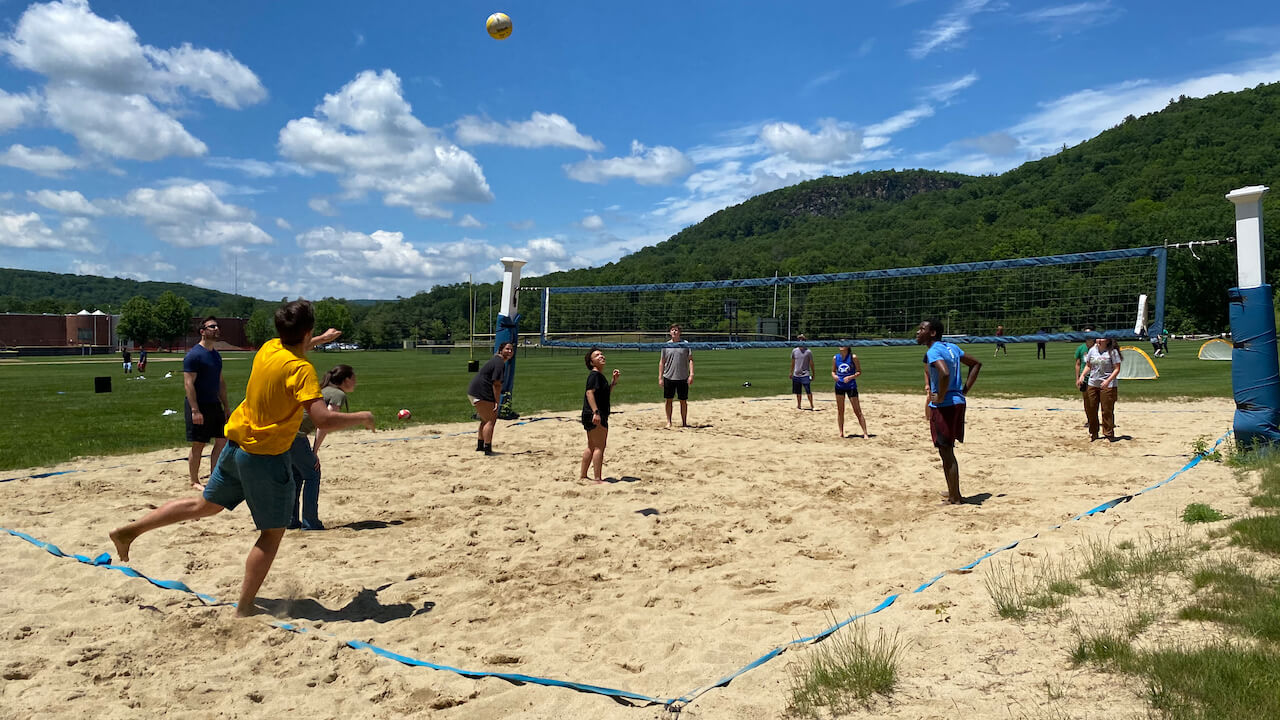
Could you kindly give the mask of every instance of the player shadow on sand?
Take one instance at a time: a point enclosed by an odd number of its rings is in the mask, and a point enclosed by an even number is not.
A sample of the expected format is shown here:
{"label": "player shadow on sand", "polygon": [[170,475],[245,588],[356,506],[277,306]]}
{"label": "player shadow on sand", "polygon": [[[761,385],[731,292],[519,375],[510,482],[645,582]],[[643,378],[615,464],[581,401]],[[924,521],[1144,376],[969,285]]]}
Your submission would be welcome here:
{"label": "player shadow on sand", "polygon": [[966,505],[976,505],[980,506],[993,497],[992,493],[986,492],[968,496],[964,496],[959,504]]}
{"label": "player shadow on sand", "polygon": [[622,483],[632,483],[640,481],[640,478],[633,476],[623,476],[621,477],[605,477],[602,482],[611,484]]}
{"label": "player shadow on sand", "polygon": [[350,529],[358,531],[366,530],[385,529],[392,526],[398,526],[406,523],[402,520],[380,521],[382,520],[367,520],[365,521],[358,521],[339,526],[333,526],[329,529]]}
{"label": "player shadow on sand", "polygon": [[435,602],[425,601],[420,608],[415,608],[413,604],[403,603],[384,605],[377,600],[377,593],[390,585],[385,585],[376,589],[362,588],[351,601],[340,609],[328,609],[312,598],[288,598],[282,599],[258,598],[256,604],[264,608],[276,618],[303,619],[326,622],[339,621],[358,622],[368,620],[380,623],[401,619],[429,612],[435,608]]}

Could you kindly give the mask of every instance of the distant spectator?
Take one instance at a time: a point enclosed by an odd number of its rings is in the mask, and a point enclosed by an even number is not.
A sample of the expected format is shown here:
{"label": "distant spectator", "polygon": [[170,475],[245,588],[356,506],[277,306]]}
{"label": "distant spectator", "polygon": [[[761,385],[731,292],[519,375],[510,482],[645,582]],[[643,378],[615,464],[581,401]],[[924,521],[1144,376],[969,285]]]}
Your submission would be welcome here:
{"label": "distant spectator", "polygon": [[807,394],[809,410],[814,410],[813,396],[811,386],[813,374],[813,354],[805,345],[806,338],[804,334],[798,334],[797,339],[801,344],[792,350],[791,357],[790,374],[792,385],[792,393],[796,396],[796,409],[802,409],[801,402],[801,393]]}
{"label": "distant spectator", "polygon": [[198,478],[203,447],[212,440],[214,445],[211,455],[211,470],[216,467],[226,442],[224,429],[228,406],[225,381],[222,372],[222,359],[214,344],[221,337],[217,318],[209,315],[200,324],[201,341],[187,353],[183,361],[183,370],[185,394],[184,403],[184,416],[186,423],[186,439],[192,443],[189,455],[189,474],[192,488],[203,490],[204,486]]}
{"label": "distant spectator", "polygon": [[123,370],[126,375],[130,374],[132,370],[132,355],[128,349],[122,349]]}
{"label": "distant spectator", "polygon": [[139,353],[137,368],[140,374],[146,371],[147,359],[147,352],[145,348],[140,348]]}

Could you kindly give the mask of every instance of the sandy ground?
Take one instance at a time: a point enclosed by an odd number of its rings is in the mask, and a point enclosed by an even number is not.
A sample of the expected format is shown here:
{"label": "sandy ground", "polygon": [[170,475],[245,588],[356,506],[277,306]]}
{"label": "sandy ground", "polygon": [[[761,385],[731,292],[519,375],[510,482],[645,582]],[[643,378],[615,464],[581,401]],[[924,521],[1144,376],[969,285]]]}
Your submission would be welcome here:
{"label": "sandy ground", "polygon": [[[107,569],[60,558],[5,534],[0,559],[0,717],[247,718],[295,712],[309,718],[670,718],[660,706],[628,707],[604,696],[409,666],[343,644],[358,639],[410,657],[469,670],[517,673],[613,688],[664,699],[683,696],[739,669],[771,649],[905,592],[892,606],[864,622],[897,633],[904,646],[899,690],[865,716],[904,718],[1142,717],[1141,688],[1121,677],[1070,669],[1066,626],[998,619],[983,584],[986,563],[973,572],[952,572],[918,595],[910,589],[1010,542],[1026,540],[1000,558],[1071,557],[1091,539],[1133,539],[1179,529],[1178,515],[1188,502],[1208,502],[1222,511],[1244,513],[1246,485],[1220,464],[1202,463],[1160,489],[1083,521],[1069,519],[1101,503],[1157,483],[1185,466],[1195,437],[1217,438],[1230,427],[1234,404],[1227,400],[1118,404],[1119,443],[1089,443],[1080,412],[1063,400],[971,398],[968,442],[959,449],[963,491],[981,504],[941,506],[942,476],[916,396],[863,397],[873,438],[837,438],[835,404],[819,400],[817,412],[795,411],[793,399],[693,401],[690,428],[665,431],[660,405],[626,405],[613,418],[604,485],[579,483],[576,468],[586,437],[575,416],[498,426],[494,458],[474,452],[473,424],[333,434],[323,450],[322,532],[289,531],[259,600],[272,614],[236,621],[232,610]],[[188,490],[181,449],[0,474],[4,478],[70,468],[80,472],[0,483],[0,525],[89,557],[110,550],[107,531]],[[130,566],[155,579],[178,580],[225,603],[235,599],[253,531],[246,507],[203,520],[157,530],[134,543]],[[814,650],[800,645],[682,707],[689,718],[780,718],[787,710],[789,667]],[[298,634],[272,626],[281,621],[309,630]]]}

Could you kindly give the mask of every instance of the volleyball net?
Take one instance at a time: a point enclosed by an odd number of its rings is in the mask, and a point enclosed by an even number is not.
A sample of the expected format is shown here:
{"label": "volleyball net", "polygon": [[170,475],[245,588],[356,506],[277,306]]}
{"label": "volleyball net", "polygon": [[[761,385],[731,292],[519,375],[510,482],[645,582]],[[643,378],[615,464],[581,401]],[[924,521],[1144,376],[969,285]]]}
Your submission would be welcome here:
{"label": "volleyball net", "polygon": [[[697,282],[538,288],[542,305],[534,313],[540,325],[540,343],[552,347],[655,348],[666,342],[669,325],[678,323],[693,348],[786,347],[803,333],[809,346],[913,345],[916,329],[923,318],[941,319],[949,340],[968,343],[1074,341],[1100,335],[1129,340],[1144,332],[1157,333],[1163,328],[1167,247],[1149,247],[1000,260],[854,272]],[[1146,296],[1140,315],[1139,297]]]}

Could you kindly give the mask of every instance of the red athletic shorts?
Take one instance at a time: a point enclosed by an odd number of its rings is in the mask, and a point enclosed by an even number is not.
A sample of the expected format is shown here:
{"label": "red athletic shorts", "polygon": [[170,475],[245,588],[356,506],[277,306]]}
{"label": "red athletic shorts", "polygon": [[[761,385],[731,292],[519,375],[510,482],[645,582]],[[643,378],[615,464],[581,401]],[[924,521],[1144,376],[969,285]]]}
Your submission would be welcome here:
{"label": "red athletic shorts", "polygon": [[930,430],[934,445],[938,447],[954,447],[955,443],[964,441],[964,425],[966,404],[962,403],[957,403],[952,405],[940,407],[930,407]]}

